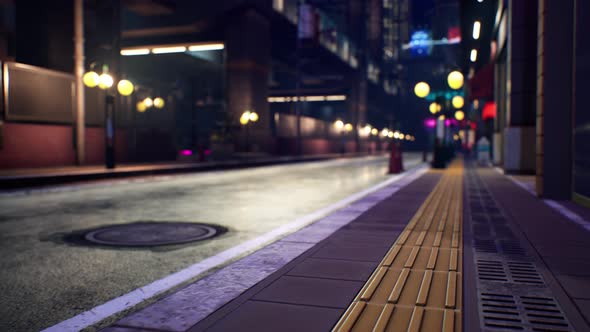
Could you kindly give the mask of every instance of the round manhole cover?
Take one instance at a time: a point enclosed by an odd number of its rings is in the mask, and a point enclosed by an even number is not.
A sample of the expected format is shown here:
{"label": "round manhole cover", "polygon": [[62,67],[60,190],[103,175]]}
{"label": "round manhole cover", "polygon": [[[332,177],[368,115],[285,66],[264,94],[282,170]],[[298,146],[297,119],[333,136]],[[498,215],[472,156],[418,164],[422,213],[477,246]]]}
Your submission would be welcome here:
{"label": "round manhole cover", "polygon": [[176,222],[137,222],[135,223],[106,226],[88,231],[84,236],[84,240],[97,244],[113,246],[154,246],[180,244],[208,239],[216,235],[221,231],[220,227],[216,226],[198,223]]}

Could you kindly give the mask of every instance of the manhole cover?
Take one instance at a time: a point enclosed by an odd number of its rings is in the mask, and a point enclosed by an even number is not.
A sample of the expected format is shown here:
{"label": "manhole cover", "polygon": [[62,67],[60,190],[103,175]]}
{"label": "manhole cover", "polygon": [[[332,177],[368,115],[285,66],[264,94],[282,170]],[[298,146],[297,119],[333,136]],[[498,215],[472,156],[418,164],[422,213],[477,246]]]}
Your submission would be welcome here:
{"label": "manhole cover", "polygon": [[113,246],[128,246],[135,247],[180,244],[208,239],[216,235],[221,231],[221,227],[198,223],[176,222],[135,222],[135,223],[116,225],[111,225],[91,230],[84,234],[84,239],[92,243]]}

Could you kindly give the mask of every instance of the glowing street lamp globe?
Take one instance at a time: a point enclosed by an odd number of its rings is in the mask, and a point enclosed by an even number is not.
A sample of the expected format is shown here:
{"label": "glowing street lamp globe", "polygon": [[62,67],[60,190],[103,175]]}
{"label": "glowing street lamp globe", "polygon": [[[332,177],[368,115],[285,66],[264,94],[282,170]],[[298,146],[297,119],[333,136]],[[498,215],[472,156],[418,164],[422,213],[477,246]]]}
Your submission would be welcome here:
{"label": "glowing street lamp globe", "polygon": [[342,129],[344,126],[344,122],[342,120],[338,120],[334,122],[334,127],[337,129]]}
{"label": "glowing street lamp globe", "polygon": [[245,125],[249,122],[249,118],[244,116],[240,117],[240,123],[241,125]]}
{"label": "glowing street lamp globe", "polygon": [[456,111],[454,115],[456,120],[460,121],[464,119],[465,115],[463,111],[461,110],[457,110],[459,111]]}
{"label": "glowing street lamp globe", "polygon": [[128,96],[132,94],[134,90],[134,85],[128,80],[124,80],[126,79],[119,81],[117,85],[117,89],[120,94],[124,96]]}
{"label": "glowing street lamp globe", "polygon": [[108,89],[112,86],[114,82],[113,77],[106,73],[104,73],[99,76],[99,81],[98,86],[99,88],[104,90]]}
{"label": "glowing street lamp globe", "polygon": [[452,105],[457,109],[459,109],[463,107],[464,105],[464,98],[461,96],[454,96],[452,99]]}
{"label": "glowing street lamp globe", "polygon": [[464,82],[464,78],[462,73],[458,71],[453,71],[448,75],[447,80],[449,87],[450,87],[455,90],[459,89],[463,86]]}
{"label": "glowing street lamp globe", "polygon": [[420,82],[415,85],[414,90],[415,95],[420,98],[424,98],[430,93],[430,89],[429,85],[425,82]]}
{"label": "glowing street lamp globe", "polygon": [[440,111],[441,109],[441,105],[440,105],[435,102],[434,102],[429,105],[429,109],[430,113],[434,114]]}
{"label": "glowing street lamp globe", "polygon": [[90,88],[93,88],[99,85],[100,79],[98,73],[97,73],[93,71],[88,71],[90,72],[86,72],[83,76],[83,81],[84,85]]}
{"label": "glowing street lamp globe", "polygon": [[165,102],[163,98],[159,97],[157,97],[153,100],[153,104],[155,108],[161,109],[165,106]]}
{"label": "glowing street lamp globe", "polygon": [[148,97],[143,100],[143,104],[148,108],[152,107],[154,103],[152,99],[149,97]]}
{"label": "glowing street lamp globe", "polygon": [[136,107],[137,111],[141,113],[145,112],[147,108],[145,104],[146,103],[139,101],[141,102],[137,102]]}
{"label": "glowing street lamp globe", "polygon": [[349,132],[353,130],[353,128],[352,124],[348,123],[344,126],[345,131]]}
{"label": "glowing street lamp globe", "polygon": [[374,136],[378,135],[379,132],[378,129],[374,128],[371,130],[371,134]]}
{"label": "glowing street lamp globe", "polygon": [[255,112],[250,112],[249,116],[249,120],[252,122],[254,122],[258,121],[259,117],[257,113]]}

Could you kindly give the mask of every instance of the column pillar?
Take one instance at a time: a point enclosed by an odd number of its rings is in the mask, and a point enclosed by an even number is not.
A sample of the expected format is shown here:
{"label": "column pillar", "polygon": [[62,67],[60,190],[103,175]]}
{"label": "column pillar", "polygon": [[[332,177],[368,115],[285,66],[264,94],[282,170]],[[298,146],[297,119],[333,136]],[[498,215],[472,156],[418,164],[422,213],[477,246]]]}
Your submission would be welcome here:
{"label": "column pillar", "polygon": [[573,32],[574,12],[573,8],[574,0],[539,0],[538,7],[538,42],[537,73],[537,131],[536,190],[538,195],[550,199],[570,199],[572,192],[572,102],[573,79],[572,75],[573,61]]}
{"label": "column pillar", "polygon": [[[267,100],[268,92],[268,77],[270,69],[270,21],[252,9],[240,14],[233,19],[226,30],[226,83],[228,107],[228,111],[238,126],[241,113],[247,110],[254,110],[259,116],[259,120],[255,123],[248,124],[250,151],[256,151],[273,152],[273,147],[271,133],[271,119]],[[236,147],[241,150],[245,150],[246,128],[242,128],[235,136],[236,142]]]}
{"label": "column pillar", "polygon": [[529,13],[537,13],[537,3],[533,1],[527,1],[511,0],[509,4],[509,35],[507,49],[507,75],[506,79],[507,95],[505,126],[503,133],[504,140],[503,162],[504,170],[509,173],[527,173],[534,174],[535,168],[535,128],[536,96],[535,91],[536,87],[537,29],[537,17]]}

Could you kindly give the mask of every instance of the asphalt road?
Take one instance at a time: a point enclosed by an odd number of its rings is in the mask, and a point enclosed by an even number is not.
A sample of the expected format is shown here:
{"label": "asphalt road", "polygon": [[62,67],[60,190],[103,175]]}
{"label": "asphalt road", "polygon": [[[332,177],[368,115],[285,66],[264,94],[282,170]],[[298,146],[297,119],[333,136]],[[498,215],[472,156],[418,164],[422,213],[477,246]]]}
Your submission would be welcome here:
{"label": "asphalt road", "polygon": [[[386,179],[387,158],[381,157],[360,158],[265,167],[230,171],[144,178],[140,181],[119,181],[72,187],[53,192],[0,197],[0,331],[35,331],[48,327],[243,242],[255,238],[297,218],[308,214]],[[64,243],[64,234],[109,224],[121,224],[142,220],[196,222],[210,223],[226,227],[228,232],[216,238],[193,244],[155,248],[129,249],[86,246]],[[403,154],[406,169],[421,162],[421,154]]]}

